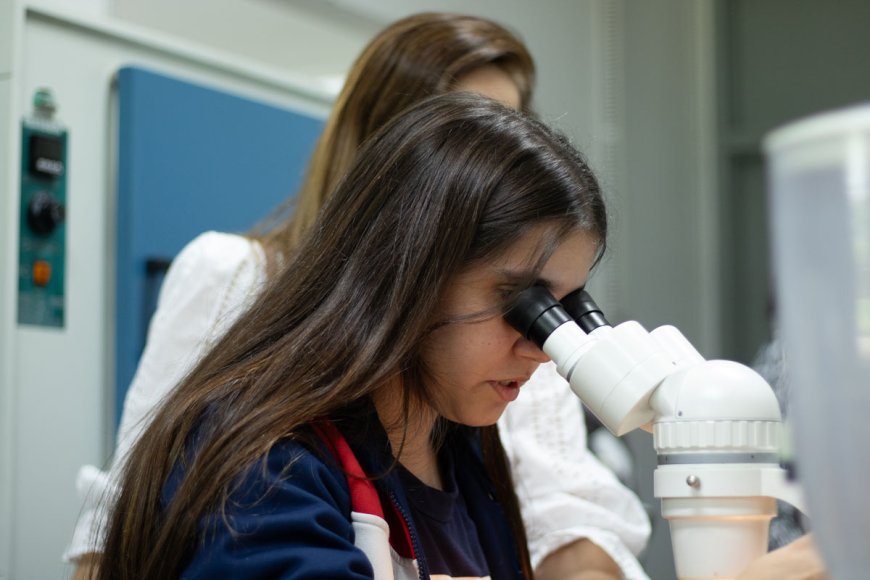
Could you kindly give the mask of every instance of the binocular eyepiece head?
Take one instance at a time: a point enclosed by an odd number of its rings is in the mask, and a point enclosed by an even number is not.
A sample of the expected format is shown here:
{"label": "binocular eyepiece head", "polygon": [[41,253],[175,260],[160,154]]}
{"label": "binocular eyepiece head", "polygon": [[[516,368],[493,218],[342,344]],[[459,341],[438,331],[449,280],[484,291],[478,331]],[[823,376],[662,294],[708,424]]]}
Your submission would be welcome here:
{"label": "binocular eyepiece head", "polygon": [[541,347],[553,331],[563,324],[573,320],[587,334],[596,328],[609,325],[602,312],[588,293],[581,288],[569,294],[560,302],[543,286],[535,285],[520,292],[504,316],[505,320],[525,337]]}

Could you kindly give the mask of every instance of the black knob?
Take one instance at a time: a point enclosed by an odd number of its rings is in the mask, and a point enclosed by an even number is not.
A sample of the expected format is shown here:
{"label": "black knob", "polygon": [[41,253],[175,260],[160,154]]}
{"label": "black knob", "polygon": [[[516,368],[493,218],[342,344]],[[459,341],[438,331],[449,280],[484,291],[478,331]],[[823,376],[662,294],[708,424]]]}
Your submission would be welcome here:
{"label": "black knob", "polygon": [[52,233],[65,218],[65,208],[53,195],[45,191],[39,191],[33,195],[27,209],[27,223],[30,229],[38,235],[46,236]]}

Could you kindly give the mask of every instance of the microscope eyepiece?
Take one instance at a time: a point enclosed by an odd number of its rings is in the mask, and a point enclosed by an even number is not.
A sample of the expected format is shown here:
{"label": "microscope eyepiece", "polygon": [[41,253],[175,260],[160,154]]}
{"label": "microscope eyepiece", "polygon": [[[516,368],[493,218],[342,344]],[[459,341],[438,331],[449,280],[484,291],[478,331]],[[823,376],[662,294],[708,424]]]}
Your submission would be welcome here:
{"label": "microscope eyepiece", "polygon": [[589,333],[602,326],[610,326],[610,324],[606,319],[601,310],[589,294],[584,289],[579,289],[569,294],[563,298],[561,302],[567,312],[584,332]]}
{"label": "microscope eyepiece", "polygon": [[571,319],[561,303],[543,286],[533,286],[520,292],[513,304],[504,316],[505,320],[521,333],[525,337],[541,347],[554,330]]}

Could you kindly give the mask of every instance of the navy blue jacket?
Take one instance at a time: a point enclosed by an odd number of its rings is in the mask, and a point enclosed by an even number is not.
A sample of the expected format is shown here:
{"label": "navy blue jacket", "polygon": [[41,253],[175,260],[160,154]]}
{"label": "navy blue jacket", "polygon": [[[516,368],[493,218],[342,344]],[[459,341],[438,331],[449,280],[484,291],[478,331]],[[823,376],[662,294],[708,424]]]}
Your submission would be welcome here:
{"label": "navy blue jacket", "polygon": [[[182,578],[220,578],[372,579],[372,567],[366,554],[354,545],[354,530],[351,523],[352,505],[347,476],[325,445],[284,441],[275,446],[264,463],[258,463],[246,472],[226,508],[226,521],[219,515],[211,515],[202,523],[202,535]],[[458,489],[465,499],[493,579],[522,579],[522,574],[513,534],[483,467],[477,430],[454,425],[446,439],[444,451],[453,454]],[[372,476],[390,527],[391,545],[401,522],[391,521],[391,516],[403,518],[422,579],[429,578],[425,556],[416,544],[416,534],[406,496],[395,471],[390,471],[392,456],[386,435],[373,412],[367,418],[336,422],[365,472]],[[178,480],[166,487],[164,498],[170,499]]]}

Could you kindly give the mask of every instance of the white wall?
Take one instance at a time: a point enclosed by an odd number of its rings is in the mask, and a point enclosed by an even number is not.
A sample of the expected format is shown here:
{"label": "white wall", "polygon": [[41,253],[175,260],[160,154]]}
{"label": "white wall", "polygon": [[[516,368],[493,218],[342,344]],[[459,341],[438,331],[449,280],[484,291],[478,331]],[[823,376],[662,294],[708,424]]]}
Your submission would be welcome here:
{"label": "white wall", "polygon": [[282,0],[188,0],[181,2],[170,0],[114,0],[110,5],[110,13],[118,19],[170,34],[201,45],[214,47],[286,71],[338,87],[349,66],[362,47],[381,27],[381,23],[364,16],[351,14],[332,8],[330,2]]}
{"label": "white wall", "polygon": [[12,469],[18,449],[13,438],[16,390],[14,386],[15,353],[13,340],[14,292],[17,281],[17,261],[15,257],[17,226],[13,226],[17,212],[12,166],[17,158],[17,132],[12,130],[12,80],[15,41],[17,34],[18,11],[12,0],[0,0],[0,153],[0,167],[0,579],[10,578],[10,564],[14,531],[11,523],[13,510],[13,476]]}
{"label": "white wall", "polygon": [[713,104],[712,2],[684,2],[680,0],[664,0],[653,3],[635,2],[625,3],[625,131],[623,147],[624,190],[621,197],[621,280],[625,285],[619,307],[626,316],[634,315],[651,328],[668,322],[680,328],[704,354],[716,349],[715,295],[717,291],[715,261],[715,172],[713,167],[715,110]]}

